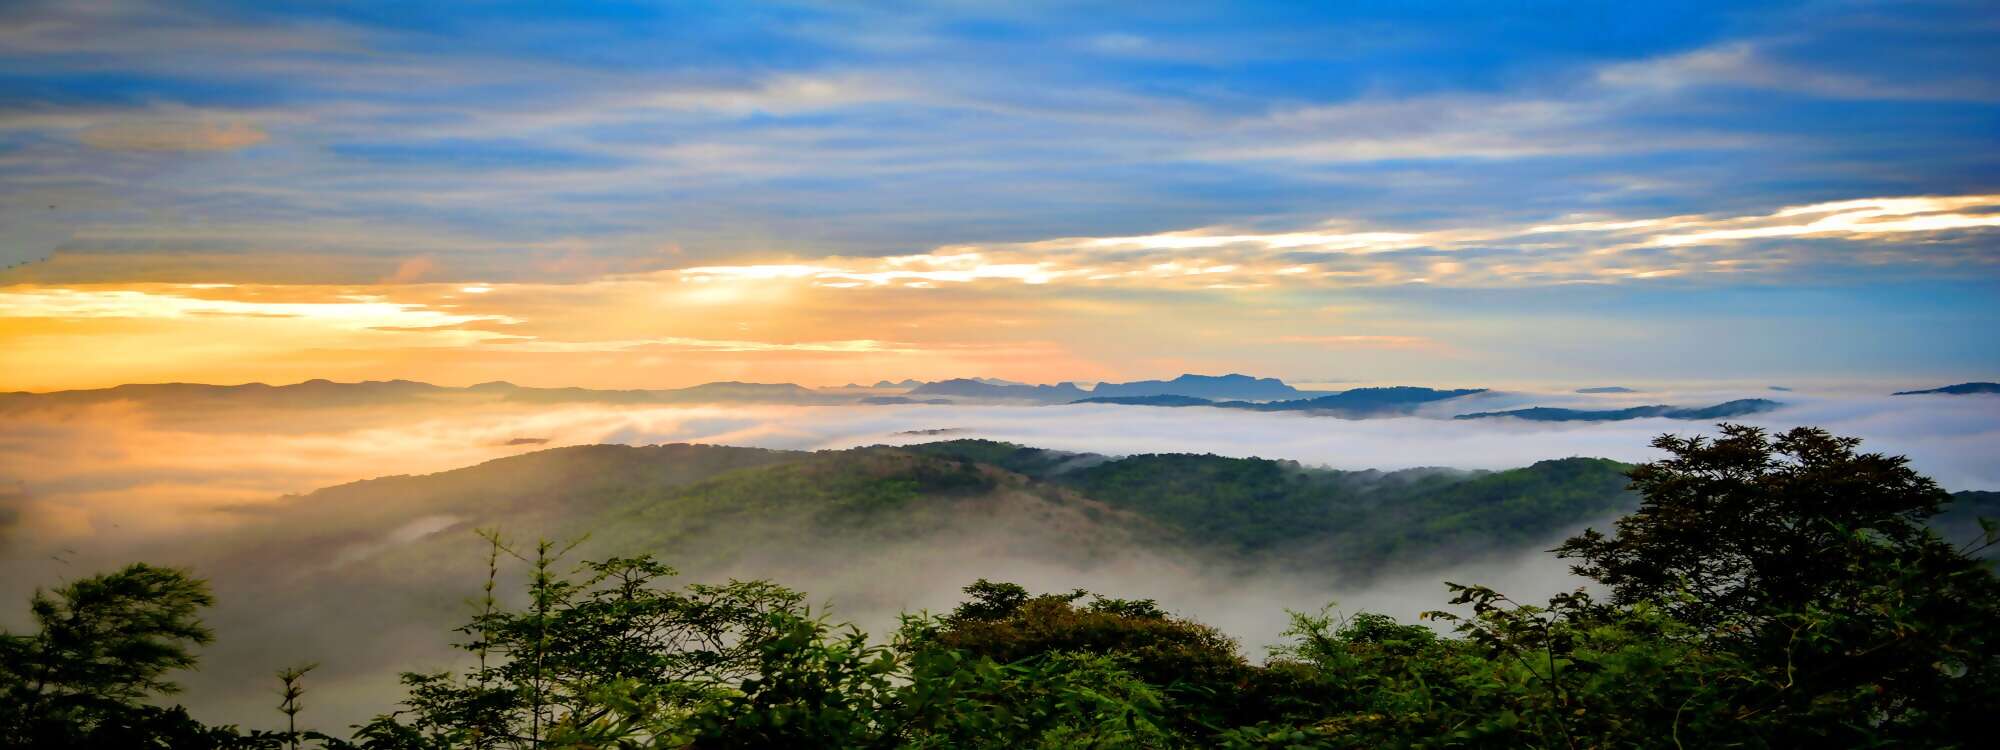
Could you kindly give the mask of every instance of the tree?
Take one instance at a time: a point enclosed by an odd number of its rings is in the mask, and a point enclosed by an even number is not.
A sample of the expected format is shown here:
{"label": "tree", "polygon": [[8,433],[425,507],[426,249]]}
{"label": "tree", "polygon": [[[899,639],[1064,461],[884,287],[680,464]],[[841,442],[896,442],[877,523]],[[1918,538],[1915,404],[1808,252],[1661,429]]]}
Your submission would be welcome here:
{"label": "tree", "polygon": [[1014,664],[1055,654],[1117,657],[1133,676],[1156,689],[1179,711],[1179,730],[1190,730],[1204,724],[1230,720],[1243,709],[1239,687],[1250,677],[1251,667],[1238,652],[1236,642],[1211,626],[1169,615],[1151,600],[1131,600],[1102,597],[1080,589],[1066,593],[1030,596],[1022,586],[981,580],[963,589],[972,598],[940,621],[935,629],[912,638],[921,646],[951,650],[1003,664]]}
{"label": "tree", "polygon": [[1720,438],[1662,436],[1652,443],[1670,456],[1632,470],[1633,486],[1643,495],[1639,509],[1618,521],[1613,537],[1590,530],[1558,547],[1558,556],[1577,561],[1572,570],[1606,585],[1613,605],[1651,604],[1696,630],[1709,652],[1726,650],[1762,671],[1762,679],[1745,679],[1744,718],[1770,718],[1780,745],[1896,741],[1941,746],[1969,736],[1975,723],[2000,707],[2000,587],[1988,566],[1932,533],[1924,524],[1950,498],[1936,483],[1910,469],[1905,457],[1857,452],[1860,440],[1802,427],[1772,437],[1759,428],[1724,424]]}
{"label": "tree", "polygon": [[38,590],[31,599],[31,613],[39,628],[31,634],[0,633],[0,691],[4,691],[4,705],[0,705],[0,741],[12,746],[96,746],[94,742],[135,727],[148,727],[147,732],[201,731],[183,712],[143,705],[144,698],[178,692],[178,686],[167,678],[171,672],[196,665],[195,647],[210,642],[212,635],[199,618],[199,611],[214,603],[206,583],[178,569],[135,564],[121,570],[76,581],[49,592]]}
{"label": "tree", "polygon": [[[461,676],[444,673],[408,673],[402,677],[410,692],[403,710],[366,728],[382,747],[423,746],[534,748],[549,746],[557,739],[595,732],[592,726],[615,719],[641,694],[649,711],[678,717],[712,700],[730,686],[753,675],[761,645],[775,635],[776,615],[800,611],[804,595],[761,581],[675,588],[662,585],[677,572],[646,556],[583,563],[579,581],[556,570],[563,550],[544,540],[532,552],[514,555],[529,564],[528,605],[517,611],[499,608],[489,589],[482,608],[460,632],[471,638],[458,646],[478,656],[478,666]],[[497,537],[488,536],[495,553],[513,554]]]}

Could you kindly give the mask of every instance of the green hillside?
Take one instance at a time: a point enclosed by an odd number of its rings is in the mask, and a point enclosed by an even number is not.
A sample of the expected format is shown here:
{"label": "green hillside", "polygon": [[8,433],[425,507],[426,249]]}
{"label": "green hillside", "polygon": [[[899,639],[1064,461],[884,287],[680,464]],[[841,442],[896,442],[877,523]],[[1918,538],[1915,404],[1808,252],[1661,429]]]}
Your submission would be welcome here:
{"label": "green hillside", "polygon": [[1309,468],[1295,462],[1198,454],[1148,454],[1117,459],[1036,449],[989,441],[957,440],[909,447],[912,451],[991,464],[1069,488],[1112,507],[1129,510],[1195,540],[1233,552],[1336,565],[1348,573],[1364,573],[1406,557],[1435,560],[1476,556],[1501,545],[1509,547],[1536,542],[1577,524],[1631,508],[1634,499],[1625,490],[1624,464],[1603,459],[1577,458],[1553,460],[1497,473],[1432,469],[1351,472]]}
{"label": "green hillside", "polygon": [[208,552],[211,566],[276,577],[323,569],[398,577],[404,571],[466,565],[463,541],[479,527],[566,539],[589,536],[589,548],[611,554],[656,553],[693,572],[814,570],[862,545],[911,554],[943,545],[967,545],[1056,564],[1083,564],[1122,549],[1199,565],[1280,562],[1328,580],[1358,580],[1403,562],[1445,563],[1512,551],[1632,506],[1621,464],[1603,459],[1561,459],[1496,473],[1425,469],[1392,472],[1319,470],[1288,461],[1189,454],[1150,454],[1120,458],[1045,450],[989,441],[960,440],[909,446],[806,452],[691,445],[566,447],[540,451],[431,475],[386,477],[319,490],[270,508]]}

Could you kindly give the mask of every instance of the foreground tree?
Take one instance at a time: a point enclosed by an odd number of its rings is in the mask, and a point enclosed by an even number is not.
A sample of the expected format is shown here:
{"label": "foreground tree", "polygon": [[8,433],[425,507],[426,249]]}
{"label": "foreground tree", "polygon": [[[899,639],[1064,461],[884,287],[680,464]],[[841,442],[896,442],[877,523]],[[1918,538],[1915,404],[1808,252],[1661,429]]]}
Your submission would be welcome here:
{"label": "foreground tree", "polygon": [[1973,554],[1995,541],[1991,534],[1965,548],[1945,542],[1924,525],[1950,496],[1899,456],[1857,452],[1860,441],[1805,427],[1772,436],[1757,428],[1725,424],[1719,438],[1662,436],[1653,444],[1671,455],[1636,468],[1631,475],[1643,501],[1635,512],[1619,520],[1613,537],[1590,530],[1558,547],[1557,555],[1577,561],[1574,570],[1607,586],[1613,606],[1652,605],[1692,629],[1706,651],[1730,653],[1757,671],[1740,690],[1743,719],[1768,721],[1776,744],[1897,742],[1931,747],[1969,737],[2000,704],[2000,581]]}
{"label": "foreground tree", "polygon": [[38,629],[28,634],[0,633],[0,747],[159,747],[206,746],[226,741],[235,732],[202,727],[180,709],[165,709],[143,703],[146,699],[179,691],[167,674],[196,664],[195,648],[213,639],[198,614],[213,603],[206,583],[178,569],[136,564],[115,572],[91,577],[32,595],[30,610]]}

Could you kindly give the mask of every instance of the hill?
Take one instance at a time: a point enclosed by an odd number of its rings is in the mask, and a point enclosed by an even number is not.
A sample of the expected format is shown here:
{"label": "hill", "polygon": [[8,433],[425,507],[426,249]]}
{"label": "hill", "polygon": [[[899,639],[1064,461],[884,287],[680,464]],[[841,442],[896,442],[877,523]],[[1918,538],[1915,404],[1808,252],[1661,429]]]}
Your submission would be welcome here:
{"label": "hill", "polygon": [[1893,395],[1960,395],[2000,393],[2000,383],[1988,382],[1969,382],[1923,390],[1904,391],[1895,393]]}
{"label": "hill", "polygon": [[1396,562],[1450,560],[1453,548],[1475,553],[1533,541],[1548,532],[1626,509],[1624,464],[1602,459],[1559,459],[1498,473],[1419,469],[1390,472],[1320,470],[1289,461],[1196,454],[1148,454],[1120,458],[1037,449],[981,440],[957,440],[906,447],[907,451],[986,464],[1067,489],[1180,533],[1183,546],[1326,566],[1347,575],[1368,576]]}
{"label": "hill", "polygon": [[909,391],[910,396],[946,396],[975,399],[1012,400],[1028,400],[1048,402],[1066,402],[1085,397],[1089,393],[1067,381],[1056,385],[1033,385],[989,382],[976,379],[960,378],[922,384]]}
{"label": "hill", "polygon": [[1219,401],[1190,396],[1167,394],[1131,396],[1090,397],[1071,402],[1174,407],[1199,406],[1267,412],[1291,411],[1353,419],[1360,419],[1411,415],[1427,404],[1486,393],[1488,389],[1462,389],[1446,390],[1406,386],[1360,388],[1307,398],[1272,401],[1229,400]]}
{"label": "hill", "polygon": [[1645,418],[1658,418],[1692,420],[1709,420],[1729,418],[1770,411],[1784,405],[1779,402],[1763,399],[1741,399],[1703,407],[1681,407],[1666,405],[1656,405],[1607,410],[1589,410],[1543,407],[1494,412],[1482,412],[1459,415],[1455,419],[1513,418],[1530,421],[1565,422],[1572,421],[1618,421]]}
{"label": "hill", "polygon": [[254,543],[238,546],[275,559],[308,556],[285,529],[310,529],[311,549],[334,559],[357,560],[387,533],[424,520],[431,533],[497,524],[561,536],[592,533],[593,545],[670,551],[677,562],[734,565],[751,549],[781,549],[802,555],[864,539],[915,541],[964,529],[1007,526],[1021,539],[1069,545],[1080,539],[1143,541],[1159,550],[1300,559],[1306,548],[1337,551],[1312,562],[1338,565],[1327,575],[1360,576],[1397,561],[1397,554],[1451,536],[1478,550],[1521,541],[1521,533],[1558,529],[1625,508],[1623,465],[1603,459],[1562,459],[1497,473],[1425,469],[1390,472],[1322,470],[1287,461],[1188,454],[1151,454],[1119,458],[1032,448],[981,440],[957,440],[906,446],[806,452],[693,445],[568,447],[539,451],[431,475],[387,477],[323,489],[252,514]]}
{"label": "hill", "polygon": [[1530,552],[1587,522],[1633,507],[1617,463],[1588,459],[1548,462],[1509,472],[1338,472],[1267,459],[1171,454],[1118,458],[981,441],[810,452],[693,445],[563,447],[538,451],[435,474],[385,477],[331,487],[242,511],[243,523],[193,545],[145,554],[210,576],[221,603],[209,620],[221,637],[208,653],[208,668],[189,677],[191,695],[216,696],[210,708],[225,716],[261,715],[271,651],[358,654],[323,669],[320,703],[330,716],[375,709],[397,671],[442,657],[434,633],[463,617],[468,583],[484,577],[485,554],[474,530],[497,529],[517,543],[585,538],[574,559],[652,553],[693,579],[766,578],[827,596],[839,616],[885,625],[895,613],[947,605],[965,581],[998,574],[1060,586],[1146,581],[1204,591],[1277,576],[1314,589],[1366,584],[1379,575]]}
{"label": "hill", "polygon": [[1121,383],[1101,383],[1090,391],[1092,398],[1130,398],[1168,396],[1190,397],[1211,400],[1237,400],[1258,401],[1296,399],[1307,394],[1275,378],[1259,378],[1238,374],[1215,376],[1184,374],[1170,380],[1150,380]]}
{"label": "hill", "polygon": [[1485,393],[1485,388],[1444,390],[1421,387],[1397,386],[1352,389],[1312,398],[1262,403],[1230,402],[1216,403],[1217,407],[1267,411],[1300,411],[1347,418],[1362,418],[1409,415],[1426,404]]}

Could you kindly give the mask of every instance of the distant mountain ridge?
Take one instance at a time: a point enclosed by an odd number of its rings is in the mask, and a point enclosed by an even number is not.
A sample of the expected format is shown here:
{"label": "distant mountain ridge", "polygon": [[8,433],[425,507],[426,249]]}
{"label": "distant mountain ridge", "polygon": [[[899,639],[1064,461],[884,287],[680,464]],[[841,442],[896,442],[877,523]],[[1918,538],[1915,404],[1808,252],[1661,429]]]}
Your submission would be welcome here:
{"label": "distant mountain ridge", "polygon": [[1963,395],[2000,393],[2000,383],[1988,382],[1969,382],[1929,389],[1897,392],[1891,395]]}
{"label": "distant mountain ridge", "polygon": [[1146,380],[1126,382],[1102,382],[1086,390],[1072,382],[1063,382],[1052,385],[1034,385],[983,378],[961,378],[921,384],[910,391],[909,395],[1008,400],[1028,400],[1061,403],[1085,400],[1095,403],[1138,403],[1126,400],[1160,397],[1192,398],[1213,401],[1270,401],[1301,398],[1315,393],[1297,389],[1276,378],[1264,378],[1232,373],[1219,376],[1184,374],[1169,380]]}
{"label": "distant mountain ridge", "polygon": [[1364,418],[1412,414],[1427,404],[1490,392],[1484,388],[1460,389],[1438,389],[1408,386],[1358,388],[1305,399],[1262,403],[1222,402],[1214,404],[1219,407],[1263,411],[1300,411],[1351,418]]}
{"label": "distant mountain ridge", "polygon": [[1161,396],[1177,396],[1216,400],[1236,400],[1259,401],[1295,399],[1308,394],[1293,387],[1276,378],[1261,378],[1238,374],[1215,376],[1184,374],[1170,380],[1148,380],[1120,383],[1100,383],[1089,392],[1092,399]]}
{"label": "distant mountain ridge", "polygon": [[1272,412],[1299,412],[1355,419],[1410,415],[1428,404],[1485,393],[1488,389],[1465,389],[1445,390],[1406,386],[1360,388],[1302,399],[1262,402],[1242,401],[1215,401],[1194,397],[1164,394],[1160,395],[1093,397],[1079,400],[1072,403],[1175,407],[1204,406],[1231,409]]}
{"label": "distant mountain ridge", "polygon": [[530,387],[497,380],[458,388],[407,380],[344,382],[316,379],[289,385],[262,384],[218,385],[186,383],[132,384],[107,388],[36,393],[0,393],[0,409],[133,401],[157,407],[198,409],[225,406],[257,408],[317,408],[402,403],[511,403],[534,404],[586,403],[629,404],[754,403],[812,405],[932,405],[971,401],[1026,402],[1040,404],[1092,403],[1161,406],[1207,406],[1258,411],[1299,411],[1354,418],[1410,414],[1423,404],[1487,392],[1483,389],[1444,390],[1405,386],[1329,392],[1301,391],[1276,379],[1234,374],[1211,376],[1190,374],[1167,380],[1102,383],[1089,390],[1069,381],[1047,386],[967,377],[919,384],[901,393],[872,395],[844,388],[814,389],[790,383],[715,382],[677,389],[597,389],[578,387]]}
{"label": "distant mountain ridge", "polygon": [[1723,419],[1765,412],[1781,407],[1782,403],[1766,399],[1740,399],[1704,407],[1682,407],[1666,405],[1654,405],[1605,410],[1587,410],[1563,408],[1537,407],[1505,411],[1472,413],[1457,415],[1455,419],[1463,420],[1497,418],[1512,418],[1530,421],[1562,422],[1575,421],[1618,421],[1645,418],[1659,418],[1693,420]]}
{"label": "distant mountain ridge", "polygon": [[909,391],[910,396],[949,396],[967,398],[1048,401],[1068,401],[1088,396],[1088,392],[1067,381],[1054,385],[1003,384],[984,381],[979,379],[961,378],[923,384]]}
{"label": "distant mountain ridge", "polygon": [[[805,405],[906,406],[988,402],[1050,405],[1071,403],[1163,407],[1204,407],[1266,412],[1293,412],[1349,419],[1363,419],[1417,415],[1471,419],[1510,417],[1533,421],[1610,421],[1653,417],[1695,420],[1726,418],[1769,411],[1783,405],[1767,399],[1743,399],[1701,408],[1659,404],[1606,410],[1545,407],[1475,412],[1465,407],[1430,409],[1434,405],[1492,392],[1484,388],[1440,389],[1412,386],[1364,387],[1341,391],[1303,391],[1275,379],[1236,374],[1214,376],[1187,374],[1171,379],[1099,384],[1088,390],[1075,383],[1027,384],[984,378],[963,378],[917,384],[905,391],[874,392],[841,388],[815,389],[789,383],[715,382],[675,389],[595,389],[579,387],[532,387],[497,381],[456,388],[408,380],[344,382],[316,379],[288,385],[249,384],[221,385],[186,383],[134,384],[87,390],[0,393],[0,411],[55,405],[74,406],[130,400],[155,409],[196,410],[226,407],[256,408],[326,408],[405,403],[428,404],[549,404],[582,403],[640,405],[723,403]],[[1937,389],[1902,392],[1896,395],[2000,393],[2000,383],[1967,383]],[[1604,387],[1584,390],[1605,393],[1624,393]]]}

